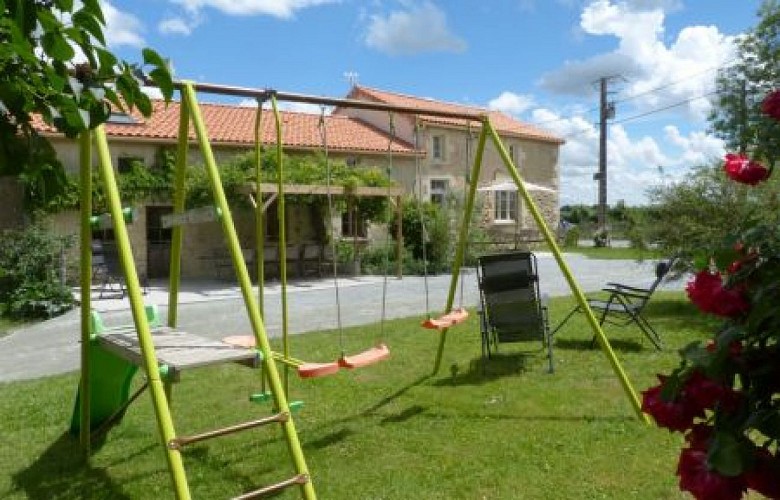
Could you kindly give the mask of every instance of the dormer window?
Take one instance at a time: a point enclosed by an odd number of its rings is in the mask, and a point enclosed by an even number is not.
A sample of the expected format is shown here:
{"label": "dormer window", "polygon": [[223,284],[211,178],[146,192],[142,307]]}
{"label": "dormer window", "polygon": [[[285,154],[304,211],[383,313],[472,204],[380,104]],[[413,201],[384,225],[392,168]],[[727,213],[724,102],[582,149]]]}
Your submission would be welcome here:
{"label": "dormer window", "polygon": [[107,121],[108,123],[121,124],[137,124],[138,122],[133,116],[125,112],[119,111],[112,111]]}

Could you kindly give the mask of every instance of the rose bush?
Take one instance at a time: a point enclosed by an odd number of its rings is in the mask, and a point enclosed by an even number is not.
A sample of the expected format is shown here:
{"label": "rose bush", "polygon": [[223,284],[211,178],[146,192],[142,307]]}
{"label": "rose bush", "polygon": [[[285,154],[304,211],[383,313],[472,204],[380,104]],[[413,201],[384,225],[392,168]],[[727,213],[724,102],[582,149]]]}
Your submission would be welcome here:
{"label": "rose bush", "polygon": [[[690,299],[702,312],[724,318],[725,322],[707,343],[694,342],[681,350],[681,365],[669,375],[659,375],[659,384],[643,391],[642,410],[652,416],[658,426],[684,434],[685,442],[677,466],[680,488],[698,499],[734,500],[751,490],[770,498],[780,499],[780,310],[780,216],[763,213],[757,215],[740,234],[728,236],[719,247],[707,250],[698,260],[702,266],[685,288]],[[769,179],[773,165],[768,168],[742,154],[727,154],[723,168],[727,176],[737,182],[754,185]],[[769,116],[780,121],[780,91],[774,91],[765,98],[761,109]]]}

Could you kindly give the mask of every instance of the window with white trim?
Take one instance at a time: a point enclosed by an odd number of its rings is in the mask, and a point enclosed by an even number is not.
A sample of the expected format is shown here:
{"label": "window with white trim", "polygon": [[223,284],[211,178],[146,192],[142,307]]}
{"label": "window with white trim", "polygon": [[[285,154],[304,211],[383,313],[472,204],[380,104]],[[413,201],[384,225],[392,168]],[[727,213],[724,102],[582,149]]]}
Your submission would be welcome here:
{"label": "window with white trim", "polygon": [[441,161],[445,159],[445,137],[442,135],[433,135],[432,138],[432,159]]}
{"label": "window with white trim", "polygon": [[449,189],[449,179],[431,179],[429,186],[429,198],[431,202],[439,205],[444,206]]}
{"label": "window with white trim", "polygon": [[517,220],[517,191],[513,190],[500,190],[495,192],[494,218],[494,222],[513,222]]}

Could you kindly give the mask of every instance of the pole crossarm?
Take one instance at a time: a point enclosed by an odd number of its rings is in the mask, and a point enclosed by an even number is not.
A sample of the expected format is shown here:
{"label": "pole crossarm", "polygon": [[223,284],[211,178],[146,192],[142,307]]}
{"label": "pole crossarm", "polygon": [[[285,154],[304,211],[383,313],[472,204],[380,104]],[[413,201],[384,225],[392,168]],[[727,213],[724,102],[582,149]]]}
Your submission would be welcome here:
{"label": "pole crossarm", "polygon": [[[420,115],[483,122],[487,117],[487,112],[483,113],[456,112],[413,106],[393,105],[379,102],[342,98],[337,98],[296,93],[284,92],[272,89],[262,89],[197,82],[185,82],[198,92],[254,98],[261,102],[268,100],[273,96],[277,101],[304,103],[362,109],[393,112],[403,114]],[[180,89],[186,84],[181,81],[175,81],[174,86]]]}

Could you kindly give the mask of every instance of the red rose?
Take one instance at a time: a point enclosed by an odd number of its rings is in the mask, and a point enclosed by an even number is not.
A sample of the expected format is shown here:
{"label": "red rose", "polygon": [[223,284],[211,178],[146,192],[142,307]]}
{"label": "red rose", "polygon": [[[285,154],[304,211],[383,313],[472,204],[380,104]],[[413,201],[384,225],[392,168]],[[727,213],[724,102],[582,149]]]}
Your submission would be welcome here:
{"label": "red rose", "polygon": [[743,264],[743,259],[739,259],[734,261],[727,267],[727,273],[732,274],[738,273],[737,272],[742,269]]}
{"label": "red rose", "polygon": [[765,449],[757,449],[755,456],[755,461],[753,469],[745,473],[745,477],[747,486],[768,498],[773,499],[780,499],[780,465],[780,460]]}
{"label": "red rose", "polygon": [[757,162],[748,159],[745,155],[728,153],[725,158],[724,170],[731,179],[744,184],[754,185],[768,178],[769,172],[766,167]]}
{"label": "red rose", "polygon": [[698,371],[694,371],[686,382],[682,392],[683,397],[696,407],[702,410],[709,409],[714,409],[719,403],[721,408],[728,412],[732,412],[738,405],[741,400],[741,394],[735,391],[730,387],[709,378]]}
{"label": "red rose", "polygon": [[772,90],[764,99],[762,103],[762,112],[767,115],[775,119],[780,120],[780,90]]}
{"label": "red rose", "polygon": [[[738,358],[742,352],[743,348],[742,343],[738,340],[734,340],[729,343],[728,348],[728,356],[731,358]],[[715,353],[718,351],[719,347],[716,340],[711,339],[707,342],[706,346],[706,350],[711,353]]]}
{"label": "red rose", "polygon": [[688,442],[690,450],[691,449],[702,451],[707,451],[713,435],[713,429],[710,425],[699,423],[700,424],[693,425],[690,431],[685,436],[686,441]]}
{"label": "red rose", "polygon": [[703,312],[725,317],[736,317],[749,311],[749,304],[739,289],[727,289],[723,287],[720,273],[712,273],[705,270],[699,272],[685,287],[690,300]]}
{"label": "red rose", "polygon": [[680,477],[679,486],[681,490],[690,492],[697,500],[739,500],[746,489],[745,479],[741,476],[733,477],[724,476],[710,468],[707,462],[707,455],[705,451],[688,448],[682,450],[678,464],[677,473]]}
{"label": "red rose", "polygon": [[643,399],[641,408],[643,412],[653,417],[658,426],[667,428],[671,431],[676,431],[683,432],[692,427],[693,421],[696,417],[704,417],[704,411],[699,407],[695,407],[685,400],[679,398],[675,400],[669,401],[664,400],[661,395],[665,379],[660,377],[662,382],[658,386],[652,387],[642,392]]}

